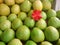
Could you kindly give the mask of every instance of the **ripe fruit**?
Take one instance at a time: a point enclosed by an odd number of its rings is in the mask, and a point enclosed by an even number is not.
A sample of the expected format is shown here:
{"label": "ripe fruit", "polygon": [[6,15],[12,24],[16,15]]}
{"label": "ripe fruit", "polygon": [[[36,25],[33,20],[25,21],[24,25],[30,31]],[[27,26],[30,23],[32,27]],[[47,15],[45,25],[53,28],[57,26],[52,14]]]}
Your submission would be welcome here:
{"label": "ripe fruit", "polygon": [[24,23],[26,26],[31,28],[34,27],[35,23],[35,21],[34,20],[30,18],[26,18],[24,22]]}
{"label": "ripe fruit", "polygon": [[59,33],[55,27],[49,26],[49,28],[48,26],[44,32],[47,40],[50,41],[55,41],[59,39]]}
{"label": "ripe fruit", "polygon": [[18,14],[20,11],[20,6],[16,4],[11,7],[11,12],[15,14]]}
{"label": "ripe fruit", "polygon": [[57,17],[60,18],[60,10],[58,10],[57,13]]}
{"label": "ripe fruit", "polygon": [[37,45],[34,41],[28,40],[30,41],[27,41],[25,45]]}
{"label": "ripe fruit", "polygon": [[14,39],[12,40],[7,44],[10,45],[22,45],[22,42],[18,39]]}
{"label": "ripe fruit", "polygon": [[0,16],[0,23],[1,23],[6,20],[7,20],[7,17],[5,16]]}
{"label": "ripe fruit", "polygon": [[23,3],[25,1],[23,0],[15,0],[17,4]]}
{"label": "ripe fruit", "polygon": [[45,36],[44,35],[43,31],[38,28],[33,28],[32,32],[31,33],[31,39],[36,42],[40,42],[44,41]]}
{"label": "ripe fruit", "polygon": [[47,16],[45,12],[42,12],[41,16],[42,14],[42,19],[46,20],[47,18]]}
{"label": "ripe fruit", "polygon": [[13,20],[17,18],[17,15],[15,14],[11,14],[8,16],[8,20],[12,22]]}
{"label": "ripe fruit", "polygon": [[25,19],[27,16],[28,15],[24,12],[20,12],[18,15],[18,18],[22,20],[26,20]]}
{"label": "ripe fruit", "polygon": [[0,15],[5,16],[9,15],[10,11],[10,8],[5,4],[0,4]]}
{"label": "ripe fruit", "polygon": [[41,29],[45,29],[47,25],[45,21],[42,19],[41,19],[37,22],[36,23],[36,27],[40,28]]}
{"label": "ripe fruit", "polygon": [[43,10],[47,10],[51,9],[51,3],[47,0],[42,0],[43,8]]}
{"label": "ripe fruit", "polygon": [[42,45],[53,45],[53,44],[47,41],[45,41],[40,44]]}
{"label": "ripe fruit", "polygon": [[54,28],[59,28],[60,26],[60,20],[56,17],[51,17],[48,22],[48,25],[51,26],[56,27]]}
{"label": "ripe fruit", "polygon": [[14,38],[15,34],[15,32],[11,29],[4,29],[6,30],[2,33],[1,40],[5,42],[6,43],[10,41]]}
{"label": "ripe fruit", "polygon": [[0,29],[4,31],[5,29],[10,28],[11,28],[11,22],[8,20],[6,20],[1,23],[0,24]]}
{"label": "ripe fruit", "polygon": [[30,11],[31,7],[31,5],[30,1],[27,0],[25,1],[21,4],[21,11],[26,12]]}
{"label": "ripe fruit", "polygon": [[20,26],[16,32],[16,37],[21,40],[28,40],[30,36],[30,32],[29,28],[24,25],[21,26],[21,28]]}
{"label": "ripe fruit", "polygon": [[23,24],[21,20],[17,18],[16,19],[12,21],[12,29],[16,30],[17,29]]}
{"label": "ripe fruit", "polygon": [[3,3],[3,0],[0,0],[0,4]]}
{"label": "ripe fruit", "polygon": [[0,41],[0,45],[7,45],[5,43]]}
{"label": "ripe fruit", "polygon": [[6,5],[11,6],[15,4],[15,0],[4,0],[6,4]]}
{"label": "ripe fruit", "polygon": [[47,18],[50,19],[52,17],[56,17],[56,11],[52,9],[51,9],[49,10],[48,10],[47,14]]}
{"label": "ripe fruit", "polygon": [[41,11],[43,7],[42,2],[39,0],[37,0],[33,2],[33,9],[36,10],[40,10]]}

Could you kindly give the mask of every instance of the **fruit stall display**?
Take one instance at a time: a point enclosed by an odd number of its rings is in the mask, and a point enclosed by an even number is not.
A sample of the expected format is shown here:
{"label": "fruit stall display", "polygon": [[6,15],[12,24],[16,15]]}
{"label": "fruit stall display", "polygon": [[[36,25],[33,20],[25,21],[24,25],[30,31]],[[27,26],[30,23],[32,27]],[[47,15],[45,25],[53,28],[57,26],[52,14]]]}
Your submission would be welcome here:
{"label": "fruit stall display", "polygon": [[50,7],[52,7],[53,0],[0,0],[0,45],[60,45],[60,10],[56,11]]}

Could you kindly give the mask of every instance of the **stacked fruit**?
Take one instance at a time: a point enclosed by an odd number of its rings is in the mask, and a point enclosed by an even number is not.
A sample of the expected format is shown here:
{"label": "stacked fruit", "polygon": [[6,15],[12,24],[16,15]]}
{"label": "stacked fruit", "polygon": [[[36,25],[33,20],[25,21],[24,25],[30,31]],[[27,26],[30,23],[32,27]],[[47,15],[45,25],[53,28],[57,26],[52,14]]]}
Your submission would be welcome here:
{"label": "stacked fruit", "polygon": [[57,12],[51,8],[52,4],[51,6],[51,2],[53,2],[53,0],[0,0],[0,45],[60,45],[60,37],[59,39],[60,35],[60,11],[57,11]]}

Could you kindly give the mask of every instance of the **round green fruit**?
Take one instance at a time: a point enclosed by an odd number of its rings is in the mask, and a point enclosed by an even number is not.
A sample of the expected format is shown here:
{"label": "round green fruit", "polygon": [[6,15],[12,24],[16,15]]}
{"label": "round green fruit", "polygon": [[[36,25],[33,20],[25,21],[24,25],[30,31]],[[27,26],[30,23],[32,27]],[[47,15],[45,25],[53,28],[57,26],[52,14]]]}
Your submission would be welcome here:
{"label": "round green fruit", "polygon": [[17,29],[22,25],[23,25],[22,21],[20,19],[16,18],[16,19],[12,21],[12,29],[16,30]]}
{"label": "round green fruit", "polygon": [[5,43],[0,41],[0,45],[7,45]]}
{"label": "round green fruit", "polygon": [[41,11],[43,7],[42,2],[39,0],[37,0],[33,2],[33,9],[36,10],[40,10]]}
{"label": "round green fruit", "polygon": [[23,0],[15,0],[17,4],[23,3],[25,1]]}
{"label": "round green fruit", "polygon": [[27,16],[27,14],[23,12],[21,12],[18,14],[18,18],[22,20],[26,20],[25,19]]}
{"label": "round green fruit", "polygon": [[18,14],[20,11],[20,6],[16,4],[11,7],[11,12],[15,14]]}
{"label": "round green fruit", "polygon": [[16,14],[11,14],[8,16],[8,20],[12,22],[13,20],[17,18]]}
{"label": "round green fruit", "polygon": [[58,10],[57,13],[57,17],[60,18],[60,10]]}
{"label": "round green fruit", "polygon": [[32,32],[31,33],[31,39],[36,42],[40,42],[44,41],[45,37],[43,31],[38,28],[33,28]]}
{"label": "round green fruit", "polygon": [[15,0],[4,0],[7,5],[10,6],[14,5],[15,4]]}
{"label": "round green fruit", "polygon": [[6,16],[10,14],[10,8],[5,4],[0,4],[0,15],[5,16]]}
{"label": "round green fruit", "polygon": [[11,28],[11,22],[9,20],[5,20],[1,23],[0,24],[0,29],[4,31],[5,29],[10,28]]}
{"label": "round green fruit", "polygon": [[56,17],[51,17],[48,21],[48,25],[51,26],[56,27],[54,28],[59,28],[60,26],[60,20]]}
{"label": "round green fruit", "polygon": [[47,25],[45,21],[42,19],[41,19],[37,22],[36,23],[36,27],[40,28],[41,29],[45,29]]}
{"label": "round green fruit", "polygon": [[52,17],[56,17],[56,11],[52,9],[51,9],[49,10],[48,10],[47,14],[47,18],[50,19]]}
{"label": "round green fruit", "polygon": [[5,16],[0,16],[0,23],[1,23],[6,20],[7,20],[7,17]]}
{"label": "round green fruit", "polygon": [[49,28],[48,26],[44,32],[47,40],[53,42],[51,41],[55,41],[59,39],[59,33],[55,27],[49,26]]}
{"label": "round green fruit", "polygon": [[60,45],[60,39],[59,39],[56,45]]}
{"label": "round green fruit", "polygon": [[20,26],[16,32],[16,37],[21,40],[28,40],[30,36],[30,32],[29,28],[24,25],[21,26],[21,28]]}
{"label": "round green fruit", "polygon": [[27,41],[25,45],[37,45],[34,41],[28,40],[30,41]]}
{"label": "round green fruit", "polygon": [[45,12],[42,12],[42,19],[46,20],[47,18],[47,16]]}
{"label": "round green fruit", "polygon": [[42,0],[43,8],[43,10],[47,10],[51,9],[51,4],[49,0]]}
{"label": "round green fruit", "polygon": [[24,22],[24,23],[26,26],[31,28],[34,27],[35,23],[35,21],[34,20],[30,18],[26,18]]}
{"label": "round green fruit", "polygon": [[41,45],[53,45],[53,44],[47,41],[45,41],[40,44]]}
{"label": "round green fruit", "polygon": [[22,42],[18,39],[14,39],[12,40],[7,44],[10,45],[22,45]]}
{"label": "round green fruit", "polygon": [[21,9],[23,12],[27,12],[30,11],[31,7],[31,3],[27,0],[25,1],[21,4]]}
{"label": "round green fruit", "polygon": [[5,29],[5,30],[2,35],[1,38],[2,41],[6,42],[6,43],[10,41],[14,38],[15,34],[15,32],[11,29]]}

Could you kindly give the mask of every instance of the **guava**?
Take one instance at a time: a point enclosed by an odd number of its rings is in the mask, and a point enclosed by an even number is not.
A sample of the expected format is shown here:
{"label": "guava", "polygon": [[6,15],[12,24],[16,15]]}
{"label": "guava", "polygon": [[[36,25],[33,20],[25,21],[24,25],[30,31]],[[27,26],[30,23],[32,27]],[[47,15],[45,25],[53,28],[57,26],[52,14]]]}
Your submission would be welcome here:
{"label": "guava", "polygon": [[53,44],[47,41],[45,41],[40,44],[41,45],[53,45]]}
{"label": "guava", "polygon": [[0,29],[4,31],[5,29],[10,28],[11,28],[11,22],[9,20],[5,20],[1,23],[0,24]]}
{"label": "guava", "polygon": [[50,19],[52,17],[56,17],[56,11],[52,9],[51,9],[47,11],[47,18]]}
{"label": "guava", "polygon": [[3,33],[1,29],[0,31],[0,38],[2,34]]}
{"label": "guava", "polygon": [[14,33],[13,29],[4,29],[6,30],[2,33],[1,38],[1,40],[5,42],[6,43],[12,40],[15,36],[15,31]]}
{"label": "guava", "polygon": [[0,15],[5,16],[6,16],[10,14],[10,8],[5,4],[0,4]]}
{"label": "guava", "polygon": [[21,11],[25,12],[29,12],[31,8],[31,4],[29,0],[25,0],[21,5]]}
{"label": "guava", "polygon": [[41,16],[42,14],[42,19],[46,20],[47,18],[47,14],[45,12],[42,12]]}
{"label": "guava", "polygon": [[25,19],[27,16],[28,15],[24,12],[20,12],[18,15],[18,18],[22,20],[26,20]]}
{"label": "guava", "polygon": [[44,31],[46,39],[47,40],[52,42],[55,41],[59,39],[59,34],[58,30],[54,27],[52,26],[48,26],[50,27],[47,27],[45,31]]}
{"label": "guava", "polygon": [[45,29],[47,26],[46,22],[44,21],[46,20],[41,19],[40,20],[36,22],[36,27],[38,27],[40,29]]}
{"label": "guava", "polygon": [[11,14],[8,16],[8,20],[12,22],[13,20],[17,18],[17,15],[15,14]]}
{"label": "guava", "polygon": [[56,17],[51,17],[48,21],[48,25],[51,26],[56,27],[54,28],[59,28],[60,26],[60,20]]}
{"label": "guava", "polygon": [[34,27],[35,23],[36,22],[32,19],[28,17],[27,17],[24,22],[24,23],[26,26],[31,28]]}
{"label": "guava", "polygon": [[36,10],[40,10],[40,12],[43,8],[43,5],[41,1],[39,0],[37,0],[33,2],[33,9]]}
{"label": "guava", "polygon": [[11,8],[11,12],[15,14],[18,14],[20,11],[20,6],[17,4],[13,5]]}
{"label": "guava", "polygon": [[30,40],[28,40],[25,45],[37,45],[34,41]]}
{"label": "guava", "polygon": [[33,3],[33,2],[37,0],[28,0]]}
{"label": "guava", "polygon": [[16,18],[16,19],[12,21],[12,29],[16,30],[17,29],[22,25],[23,25],[22,21],[20,19]]}
{"label": "guava", "polygon": [[1,23],[6,20],[7,20],[7,17],[5,16],[0,16],[0,23]]}
{"label": "guava", "polygon": [[18,39],[14,39],[12,40],[7,44],[10,45],[23,45],[21,41]]}
{"label": "guava", "polygon": [[36,43],[40,42],[44,41],[45,37],[43,31],[36,27],[34,28],[33,29],[31,33],[31,39],[36,42],[38,42]]}
{"label": "guava", "polygon": [[25,1],[23,0],[15,0],[17,4],[23,3]]}
{"label": "guava", "polygon": [[57,17],[60,18],[60,10],[58,10],[57,13]]}
{"label": "guava", "polygon": [[5,43],[0,41],[0,45],[7,45]]}
{"label": "guava", "polygon": [[49,0],[42,0],[43,8],[43,10],[47,10],[51,9],[51,5],[52,6]]}
{"label": "guava", "polygon": [[15,4],[15,0],[4,0],[6,5],[11,6]]}
{"label": "guava", "polygon": [[25,40],[24,41],[29,39],[30,35],[30,31],[28,27],[24,25],[21,26],[21,28],[20,26],[16,32],[16,37],[21,40]]}

